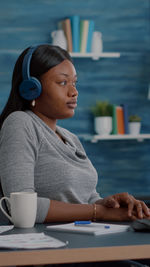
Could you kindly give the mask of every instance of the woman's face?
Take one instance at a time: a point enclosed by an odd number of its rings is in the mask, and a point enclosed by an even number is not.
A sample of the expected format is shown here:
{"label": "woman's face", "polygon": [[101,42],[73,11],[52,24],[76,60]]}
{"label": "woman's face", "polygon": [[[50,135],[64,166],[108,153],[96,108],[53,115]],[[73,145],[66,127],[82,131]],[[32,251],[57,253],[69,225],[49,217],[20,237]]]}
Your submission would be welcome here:
{"label": "woman's face", "polygon": [[77,78],[76,71],[72,63],[68,60],[65,60],[58,65],[57,65],[41,76],[42,92],[40,96],[36,101],[36,105],[34,109],[34,111],[39,114],[38,115],[42,117],[46,117],[53,120],[68,118],[73,116],[74,115],[74,111],[77,105],[77,100],[78,92],[76,89],[76,84]]}

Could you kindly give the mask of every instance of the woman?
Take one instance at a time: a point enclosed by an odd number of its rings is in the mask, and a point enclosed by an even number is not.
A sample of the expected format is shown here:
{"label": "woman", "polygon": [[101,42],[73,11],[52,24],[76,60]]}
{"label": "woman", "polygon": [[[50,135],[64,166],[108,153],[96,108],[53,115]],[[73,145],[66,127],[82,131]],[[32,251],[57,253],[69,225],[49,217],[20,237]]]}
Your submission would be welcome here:
{"label": "woman", "polygon": [[76,136],[67,130],[57,126],[57,120],[69,118],[73,116],[77,105],[78,92],[76,88],[77,75],[75,68],[69,55],[66,51],[57,46],[45,45],[39,45],[38,47],[28,48],[21,54],[16,63],[13,74],[12,83],[12,89],[7,103],[1,115],[0,122],[1,131],[0,142],[0,174],[2,187],[4,195],[8,196],[12,191],[36,191],[38,195],[37,223],[50,222],[58,222],[79,220],[108,221],[125,221],[150,216],[149,210],[145,204],[127,193],[121,193],[102,199],[96,191],[97,177],[97,173],[87,156],[80,142]]}

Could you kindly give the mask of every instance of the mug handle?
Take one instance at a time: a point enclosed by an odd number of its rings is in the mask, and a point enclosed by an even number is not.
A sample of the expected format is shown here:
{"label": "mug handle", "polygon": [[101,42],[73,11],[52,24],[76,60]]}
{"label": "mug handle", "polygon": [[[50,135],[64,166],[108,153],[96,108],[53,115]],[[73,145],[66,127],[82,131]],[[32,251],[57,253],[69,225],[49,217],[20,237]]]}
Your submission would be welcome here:
{"label": "mug handle", "polygon": [[12,217],[9,215],[8,214],[4,209],[2,206],[2,201],[6,199],[10,204],[10,201],[8,197],[2,197],[0,200],[0,208],[1,210],[8,219],[13,223]]}

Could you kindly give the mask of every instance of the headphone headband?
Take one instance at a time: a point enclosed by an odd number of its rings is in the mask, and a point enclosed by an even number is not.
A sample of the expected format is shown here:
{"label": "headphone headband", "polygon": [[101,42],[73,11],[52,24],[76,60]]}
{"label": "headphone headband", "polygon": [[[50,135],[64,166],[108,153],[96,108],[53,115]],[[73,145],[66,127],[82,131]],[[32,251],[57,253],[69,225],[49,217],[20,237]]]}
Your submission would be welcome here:
{"label": "headphone headband", "polygon": [[39,46],[34,46],[30,47],[25,56],[23,62],[22,68],[22,72],[23,80],[29,79],[30,77],[30,64],[32,56],[34,52],[37,48]]}

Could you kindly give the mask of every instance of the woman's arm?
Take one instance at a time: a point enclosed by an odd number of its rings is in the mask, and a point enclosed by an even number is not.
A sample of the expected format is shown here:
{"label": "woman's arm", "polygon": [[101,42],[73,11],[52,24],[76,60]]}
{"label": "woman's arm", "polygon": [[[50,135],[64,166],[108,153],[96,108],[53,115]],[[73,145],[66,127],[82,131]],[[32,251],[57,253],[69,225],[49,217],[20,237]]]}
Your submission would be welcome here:
{"label": "woman's arm", "polygon": [[93,216],[93,205],[91,204],[74,204],[62,202],[61,201],[51,200],[49,210],[45,220],[45,222],[66,222],[78,220],[92,220]]}
{"label": "woman's arm", "polygon": [[132,220],[137,219],[136,214],[131,215],[133,216],[128,216],[128,209],[126,208],[118,208],[118,209],[106,207],[100,204],[99,205],[93,204],[73,204],[61,202],[53,200],[51,200],[51,202],[48,213],[44,222],[46,223],[53,222],[69,222],[77,220],[93,220],[93,219],[97,221],[128,221]]}

